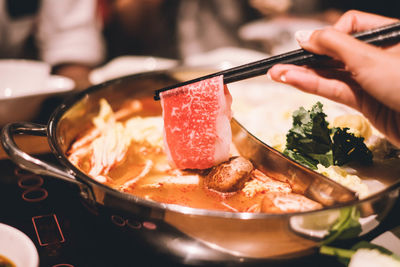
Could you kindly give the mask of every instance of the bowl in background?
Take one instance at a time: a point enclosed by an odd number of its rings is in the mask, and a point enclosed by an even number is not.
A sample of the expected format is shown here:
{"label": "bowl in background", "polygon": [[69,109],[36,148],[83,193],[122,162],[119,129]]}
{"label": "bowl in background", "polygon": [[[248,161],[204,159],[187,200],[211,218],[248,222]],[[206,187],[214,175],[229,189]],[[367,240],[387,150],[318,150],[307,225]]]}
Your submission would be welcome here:
{"label": "bowl in background", "polygon": [[72,90],[75,86],[74,82],[70,79],[65,77],[54,75],[50,75],[50,65],[44,62],[31,60],[8,59],[6,60],[0,60],[0,126],[4,125],[9,122],[22,121],[28,121],[34,118],[37,114],[43,100],[50,95],[62,93]]}
{"label": "bowl in background", "polygon": [[169,69],[177,66],[178,62],[173,59],[162,58],[149,56],[121,56],[113,59],[105,65],[93,70],[89,75],[89,79],[91,83],[95,85],[110,80],[136,73],[152,71]]}
{"label": "bowl in background", "polygon": [[16,267],[39,267],[39,257],[36,248],[34,244],[29,237],[19,230],[6,224],[0,223],[0,254],[10,260],[14,263]]}
{"label": "bowl in background", "polygon": [[280,17],[269,19],[262,19],[250,22],[240,27],[238,31],[238,34],[241,39],[247,42],[251,42],[255,44],[260,45],[263,49],[265,51],[272,55],[276,55],[294,50],[300,48],[294,36],[297,31],[302,30],[311,30],[320,29],[329,26],[327,23],[319,20],[309,18],[289,17]]}

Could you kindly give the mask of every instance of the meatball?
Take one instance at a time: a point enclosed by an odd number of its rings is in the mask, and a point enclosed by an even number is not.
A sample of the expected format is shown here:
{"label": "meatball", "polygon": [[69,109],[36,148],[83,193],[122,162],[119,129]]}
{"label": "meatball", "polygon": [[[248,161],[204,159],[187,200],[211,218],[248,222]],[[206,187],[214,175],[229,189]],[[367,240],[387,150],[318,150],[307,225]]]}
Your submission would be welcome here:
{"label": "meatball", "polygon": [[252,172],[254,168],[250,161],[242,157],[232,157],[227,161],[220,164],[212,168],[208,175],[205,178],[205,185],[209,188],[221,192],[234,192],[240,190],[244,187],[245,182],[249,180]]}

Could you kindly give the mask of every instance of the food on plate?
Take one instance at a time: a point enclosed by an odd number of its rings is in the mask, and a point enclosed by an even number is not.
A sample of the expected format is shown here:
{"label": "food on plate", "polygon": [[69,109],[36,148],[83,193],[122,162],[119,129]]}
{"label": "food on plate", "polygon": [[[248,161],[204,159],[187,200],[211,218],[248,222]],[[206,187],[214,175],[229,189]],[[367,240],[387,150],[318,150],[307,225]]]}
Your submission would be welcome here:
{"label": "food on plate", "polygon": [[[147,199],[163,203],[176,204],[196,208],[237,212],[270,212],[265,206],[261,211],[261,205],[265,194],[272,192],[288,194],[293,190],[289,184],[272,179],[253,167],[250,161],[239,156],[232,145],[227,160],[207,169],[181,169],[170,165],[166,154],[163,149],[163,120],[161,116],[142,116],[142,112],[135,109],[129,118],[117,120],[115,115],[128,112],[121,110],[114,112],[106,100],[100,100],[100,113],[93,120],[94,129],[90,130],[75,141],[68,153],[69,159],[84,172],[99,182],[118,190]],[[310,205],[312,200],[299,202],[296,208],[291,202],[283,203],[279,206],[282,212],[300,211],[321,208],[320,204]],[[143,113],[151,109],[161,112],[158,102],[153,101],[151,105],[143,98]],[[275,207],[270,211],[276,213]]]}
{"label": "food on plate", "polygon": [[400,266],[400,257],[398,256],[393,256],[386,254],[380,252],[379,250],[375,249],[358,249],[352,256],[350,262],[348,266],[351,267],[360,267],[379,266],[392,267],[396,267]]}
{"label": "food on plate", "polygon": [[365,241],[360,241],[353,246],[349,249],[346,249],[328,246],[322,246],[320,250],[321,254],[336,256],[340,262],[346,266],[353,267],[383,266],[387,267],[396,266],[400,266],[400,256],[394,253],[386,248],[376,244]]}
{"label": "food on plate", "polygon": [[231,141],[231,130],[230,126],[231,114],[231,107],[232,99],[229,92],[223,82],[223,76],[221,75],[160,93],[161,104],[163,109],[164,129],[164,138],[165,150],[169,160],[172,165],[180,169],[206,169],[228,160]]}

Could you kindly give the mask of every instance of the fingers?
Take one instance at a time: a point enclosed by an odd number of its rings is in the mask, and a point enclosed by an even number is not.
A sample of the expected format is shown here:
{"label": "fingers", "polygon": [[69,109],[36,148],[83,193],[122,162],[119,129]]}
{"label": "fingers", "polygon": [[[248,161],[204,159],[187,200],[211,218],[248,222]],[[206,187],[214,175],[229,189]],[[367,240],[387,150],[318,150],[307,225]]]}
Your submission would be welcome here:
{"label": "fingers", "polygon": [[[398,72],[400,65],[400,57],[395,54],[395,50],[391,51],[386,50],[364,43],[345,33],[332,27],[323,30],[307,31],[301,31],[296,33],[296,39],[303,48],[316,54],[327,55],[336,60],[343,63],[345,67],[346,75],[341,75],[334,77],[341,65],[333,62],[337,67],[328,67],[327,71],[331,71],[333,75],[328,76],[320,70],[312,70],[305,68],[296,66],[280,65],[274,67],[268,72],[272,79],[289,84],[309,93],[317,94],[335,101],[360,109],[360,99],[355,98],[367,93],[378,100],[395,110],[398,110],[399,97],[392,95],[395,91],[393,85],[397,88]],[[347,13],[342,18],[335,26],[341,30],[348,32],[364,30],[368,28],[375,27],[394,22],[397,20],[360,12],[353,11]],[[361,86],[366,92],[360,93]]]}
{"label": "fingers", "polygon": [[353,33],[363,31],[374,28],[390,24],[398,21],[398,19],[390,18],[354,10],[352,10],[347,12],[342,16],[340,18],[335,24],[333,28],[339,31],[347,33]]}
{"label": "fingers", "polygon": [[317,54],[327,55],[344,63],[349,70],[355,74],[359,73],[362,69],[373,65],[382,52],[379,48],[373,46],[362,42],[354,38],[347,34],[338,31],[332,28],[329,28],[321,30],[316,30],[311,32],[307,31],[301,31],[296,33],[296,39],[303,48]]}
{"label": "fingers", "polygon": [[[328,28],[323,30],[309,31],[301,31],[296,33],[296,38],[301,46],[307,50],[319,54],[324,54],[332,57],[345,63],[353,72],[357,73],[357,66],[364,65],[370,65],[364,63],[372,63],[371,60],[364,62],[363,61],[374,56],[380,56],[380,49],[357,40],[348,35],[347,34],[363,31],[369,29],[393,23],[399,21],[398,19],[385,17],[378,15],[363,12],[354,10],[352,10],[345,13],[332,28]],[[389,49],[389,51],[393,50],[394,54],[400,50],[400,46],[394,46]],[[340,34],[340,32],[347,33],[345,34]]]}
{"label": "fingers", "polygon": [[356,91],[346,83],[340,80],[326,78],[317,73],[313,70],[307,69],[306,68],[292,65],[288,65],[278,64],[269,70],[268,74],[273,80],[291,85],[305,92],[318,95],[350,106],[354,108],[359,108],[357,100]]}
{"label": "fingers", "polygon": [[[363,12],[355,10],[350,10],[342,15],[338,21],[337,21],[333,27],[336,30],[350,34],[363,31],[374,28],[394,23],[400,21],[395,18],[390,18],[374,14],[368,13]],[[393,45],[386,48],[387,51],[395,53],[400,53],[400,45]]]}

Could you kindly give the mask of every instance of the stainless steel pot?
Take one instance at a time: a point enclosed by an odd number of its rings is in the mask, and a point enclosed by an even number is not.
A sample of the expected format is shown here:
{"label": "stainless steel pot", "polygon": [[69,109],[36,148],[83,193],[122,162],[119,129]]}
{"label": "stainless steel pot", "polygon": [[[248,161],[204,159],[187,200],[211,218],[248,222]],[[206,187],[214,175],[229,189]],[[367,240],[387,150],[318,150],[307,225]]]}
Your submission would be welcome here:
{"label": "stainless steel pot", "polygon": [[[106,98],[115,110],[127,99],[139,98],[151,95],[154,90],[177,82],[181,79],[188,79],[205,74],[191,69],[175,69],[170,71],[146,73],[124,77],[92,87],[60,105],[51,117],[47,125],[40,125],[29,123],[15,123],[5,126],[2,131],[1,141],[5,150],[14,162],[21,167],[37,174],[49,176],[78,186],[81,197],[91,208],[112,210],[125,216],[119,222],[134,229],[136,238],[151,245],[157,250],[177,257],[186,263],[213,262],[213,263],[228,262],[244,263],[249,262],[291,258],[313,253],[323,240],[340,213],[350,210],[359,213],[362,231],[358,236],[364,235],[377,227],[391,209],[399,194],[400,182],[395,183],[383,191],[366,199],[316,211],[300,213],[293,213],[280,215],[225,212],[196,209],[175,205],[159,203],[120,192],[97,182],[81,171],[68,161],[65,153],[79,133],[91,127],[91,121],[98,111],[100,98]],[[20,150],[12,139],[15,134],[47,136],[52,151],[61,164],[55,165],[41,161]]]}

